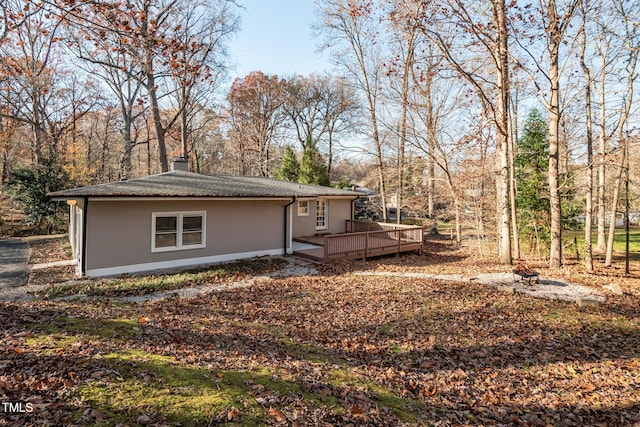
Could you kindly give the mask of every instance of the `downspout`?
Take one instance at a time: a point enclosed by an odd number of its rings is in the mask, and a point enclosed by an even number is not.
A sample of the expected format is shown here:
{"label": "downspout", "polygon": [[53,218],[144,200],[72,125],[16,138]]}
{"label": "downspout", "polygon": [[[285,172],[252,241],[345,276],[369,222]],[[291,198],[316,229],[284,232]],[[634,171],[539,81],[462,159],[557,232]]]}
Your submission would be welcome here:
{"label": "downspout", "polygon": [[[283,232],[284,238],[284,244],[283,248],[285,257],[287,254],[287,248],[288,240],[287,235],[289,227],[288,228],[289,223],[288,218],[288,210],[291,205],[296,202],[296,197],[293,197],[289,203],[284,206],[284,234]],[[293,248],[291,248],[292,250],[293,252]]]}
{"label": "downspout", "polygon": [[86,245],[87,247],[87,222],[88,218],[87,214],[88,210],[88,201],[89,201],[88,197],[83,197],[83,213],[82,217],[83,221],[82,228],[82,252],[81,275],[82,277],[86,276],[86,268],[87,262],[86,258],[87,250]]}
{"label": "downspout", "polygon": [[355,226],[353,221],[355,221],[355,203],[359,198],[360,200],[360,196],[355,197],[357,198],[351,200],[350,207],[350,220],[346,221],[345,228],[345,233],[350,233],[354,231]]}
{"label": "downspout", "polygon": [[356,198],[351,201],[350,208],[350,219],[352,220],[356,219],[354,218],[355,202],[361,198],[362,197],[358,196]]}

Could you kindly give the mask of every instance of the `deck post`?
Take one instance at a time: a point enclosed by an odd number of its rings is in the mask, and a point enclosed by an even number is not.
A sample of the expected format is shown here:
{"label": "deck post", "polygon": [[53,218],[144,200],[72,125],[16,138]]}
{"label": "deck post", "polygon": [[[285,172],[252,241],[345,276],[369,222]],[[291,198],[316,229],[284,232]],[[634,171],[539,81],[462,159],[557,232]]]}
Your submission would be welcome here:
{"label": "deck post", "polygon": [[325,235],[323,238],[323,249],[324,251],[323,262],[327,262],[328,258],[328,236]]}
{"label": "deck post", "polygon": [[366,233],[365,236],[365,248],[363,260],[366,260],[368,256],[369,237],[369,233]]}

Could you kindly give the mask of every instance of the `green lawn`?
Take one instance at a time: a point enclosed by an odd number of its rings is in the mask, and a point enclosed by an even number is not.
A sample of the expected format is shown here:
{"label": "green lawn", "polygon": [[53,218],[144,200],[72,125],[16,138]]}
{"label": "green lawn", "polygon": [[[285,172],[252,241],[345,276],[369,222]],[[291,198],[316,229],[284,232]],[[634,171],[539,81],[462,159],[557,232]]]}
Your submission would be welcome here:
{"label": "green lawn", "polygon": [[[577,241],[578,246],[581,256],[583,255],[584,241],[584,230],[572,231],[563,231],[563,239],[565,243],[565,246]],[[629,244],[630,252],[637,256],[640,252],[640,228],[635,227],[630,229]],[[614,245],[614,252],[624,253],[625,249],[626,233],[624,229],[617,229],[615,234]],[[592,244],[595,246],[597,239],[597,235],[595,231],[592,235]]]}

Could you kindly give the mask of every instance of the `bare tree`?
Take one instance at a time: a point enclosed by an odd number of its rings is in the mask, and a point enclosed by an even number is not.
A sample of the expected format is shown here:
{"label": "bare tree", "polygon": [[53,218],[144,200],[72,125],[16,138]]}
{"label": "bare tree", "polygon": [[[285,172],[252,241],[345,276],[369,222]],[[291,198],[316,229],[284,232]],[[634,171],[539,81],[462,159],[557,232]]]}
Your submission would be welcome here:
{"label": "bare tree", "polygon": [[185,4],[174,37],[175,48],[169,60],[171,77],[168,81],[168,92],[174,101],[174,109],[179,112],[180,134],[183,157],[188,158],[191,151],[188,141],[189,137],[190,120],[211,100],[211,96],[219,87],[225,75],[226,69],[225,60],[227,53],[225,44],[229,36],[239,30],[238,19],[232,12],[230,2],[193,1]]}
{"label": "bare tree", "polygon": [[[565,39],[578,6],[580,0],[567,0],[563,9],[559,10],[556,0],[540,0],[539,9],[541,20],[543,27],[536,30],[544,33],[545,46],[543,52],[547,59],[536,58],[530,46],[523,44],[522,40],[516,38],[521,49],[532,59],[531,63],[534,70],[529,70],[530,79],[538,91],[549,116],[549,133],[548,137],[549,151],[549,162],[548,177],[550,197],[550,231],[551,237],[549,263],[551,268],[559,268],[562,264],[562,215],[560,185],[559,181],[560,161],[560,127],[562,111],[561,106],[561,68],[560,64],[561,48]],[[541,81],[537,79],[535,75],[542,77],[548,86],[544,88]]]}
{"label": "bare tree", "polygon": [[328,153],[327,166],[330,175],[334,154],[334,144],[341,134],[349,132],[349,125],[353,123],[353,116],[357,110],[354,93],[342,78],[340,79],[312,74],[308,76],[296,76],[285,81],[285,100],[283,108],[295,130],[295,137],[301,145],[302,150],[306,149],[308,144],[326,144]]}
{"label": "bare tree", "polygon": [[410,101],[410,86],[413,80],[416,51],[420,42],[421,34],[419,30],[420,24],[424,19],[429,9],[428,3],[411,0],[394,1],[387,7],[386,14],[390,35],[389,39],[391,43],[390,49],[391,57],[387,64],[387,73],[392,91],[392,99],[399,105],[400,115],[397,136],[398,141],[397,160],[397,223],[401,223],[401,217],[405,187],[405,150],[409,133],[408,126],[408,113]]}
{"label": "bare tree", "polygon": [[[500,261],[504,264],[512,264],[509,198],[509,137],[509,61],[507,19],[507,12],[504,0],[493,0],[489,2],[469,2],[461,0],[449,0],[442,12],[441,24],[437,26],[425,21],[423,30],[441,51],[449,63],[475,90],[486,116],[491,120],[496,128],[497,174],[497,225],[499,241],[498,250]],[[446,38],[442,26],[454,22],[458,37]],[[482,74],[488,69],[492,70],[493,80]],[[472,59],[469,52],[472,48],[475,55]],[[484,67],[478,65],[484,60]]]}
{"label": "bare tree", "polygon": [[377,42],[377,21],[372,0],[330,0],[325,2],[319,2],[321,21],[316,28],[324,35],[324,47],[332,49],[333,57],[345,72],[355,89],[363,98],[368,114],[368,136],[373,143],[377,169],[379,193],[382,201],[382,210],[383,220],[387,221],[387,200],[385,176],[385,163],[383,153],[383,141],[381,136],[379,120],[380,94],[382,71]]}
{"label": "bare tree", "polygon": [[11,42],[8,36],[10,32],[15,30],[19,27],[26,23],[35,15],[41,12],[43,7],[43,3],[31,2],[26,2],[22,0],[3,0],[0,4],[0,46],[7,42]]}
{"label": "bare tree", "polygon": [[70,29],[68,48],[80,59],[80,66],[88,72],[102,80],[111,91],[118,101],[122,126],[120,130],[124,147],[120,162],[120,179],[130,179],[132,168],[132,151],[139,143],[148,143],[148,138],[140,142],[134,130],[135,123],[145,112],[143,86],[141,75],[142,71],[137,57],[132,56],[130,52],[125,48],[120,34],[106,31],[100,26],[85,26]]}
{"label": "bare tree", "polygon": [[49,15],[43,8],[38,8],[37,13],[32,13],[20,25],[8,33],[9,43],[5,43],[0,46],[0,53],[2,57],[0,64],[0,98],[5,106],[0,112],[2,116],[11,118],[28,125],[32,130],[33,161],[38,161],[46,154],[57,153],[64,135],[73,129],[77,120],[91,109],[95,97],[89,95],[90,85],[87,80],[80,80],[79,76],[66,66],[59,44],[60,39],[59,34],[60,19]]}
{"label": "bare tree", "polygon": [[271,164],[276,142],[284,131],[286,116],[282,107],[285,101],[284,94],[284,82],[277,76],[267,76],[260,72],[253,72],[243,78],[238,78],[233,82],[227,97],[227,120],[230,127],[230,137],[234,144],[237,155],[237,173],[244,175],[270,176]]}
{"label": "bare tree", "polygon": [[591,71],[585,60],[585,54],[587,46],[587,37],[586,26],[588,7],[588,0],[584,0],[580,2],[581,22],[580,33],[581,37],[580,54],[580,61],[584,76],[584,91],[585,105],[586,127],[586,147],[587,151],[586,170],[587,174],[586,179],[586,187],[585,228],[584,232],[585,240],[584,248],[585,256],[585,268],[587,272],[594,272],[592,245],[593,183],[594,169],[593,146],[592,117],[591,86],[592,82]]}
{"label": "bare tree", "polygon": [[[437,160],[437,153],[446,153],[446,151],[438,148],[444,132],[442,128],[442,121],[447,117],[454,117],[457,113],[449,101],[450,94],[454,84],[459,82],[441,75],[444,59],[437,49],[430,44],[422,47],[422,54],[417,57],[415,66],[412,71],[413,89],[414,93],[411,98],[410,113],[413,122],[411,128],[412,134],[411,138],[412,144],[426,155],[427,161],[426,167],[427,207],[428,215],[431,221],[430,234],[437,234],[437,220],[435,212],[435,202],[436,196],[435,183],[436,179],[435,172],[436,162],[440,168],[445,164],[444,160]],[[457,241],[461,239],[460,235],[456,233]],[[440,86],[439,82],[444,82]]]}
{"label": "bare tree", "polygon": [[627,54],[625,62],[626,76],[626,89],[624,97],[624,104],[620,111],[615,133],[618,142],[619,154],[618,172],[616,176],[610,213],[610,221],[606,252],[605,267],[611,267],[613,259],[613,246],[615,235],[615,222],[621,186],[625,172],[628,174],[629,142],[626,133],[626,127],[633,103],[634,89],[634,84],[637,77],[636,69],[640,52],[640,31],[637,24],[640,14],[640,7],[636,6],[627,7],[627,2],[620,0],[616,0],[615,7],[622,21],[624,44],[627,50]]}
{"label": "bare tree", "polygon": [[[184,121],[183,111],[191,105],[191,87],[202,81],[208,81],[219,74],[224,55],[223,40],[237,29],[236,18],[227,11],[229,3],[222,0],[207,2],[191,2],[183,0],[129,0],[112,4],[93,2],[79,4],[73,12],[65,15],[65,19],[79,27],[90,28],[94,34],[105,36],[109,34],[115,37],[119,45],[116,49],[136,59],[139,72],[134,75],[144,86],[158,148],[158,158],[162,171],[168,171],[166,134],[182,117]],[[176,88],[166,82],[179,78],[178,108],[171,111],[161,109],[161,101],[175,92]]]}

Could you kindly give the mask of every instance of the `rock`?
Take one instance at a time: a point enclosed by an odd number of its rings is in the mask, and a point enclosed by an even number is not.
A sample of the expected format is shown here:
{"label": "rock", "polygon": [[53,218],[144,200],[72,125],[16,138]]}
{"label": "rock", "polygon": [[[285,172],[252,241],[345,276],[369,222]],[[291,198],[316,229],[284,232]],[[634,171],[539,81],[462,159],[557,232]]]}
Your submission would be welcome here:
{"label": "rock", "polygon": [[506,285],[498,285],[496,286],[499,291],[511,294],[514,294],[515,292],[515,287]]}
{"label": "rock", "polygon": [[604,286],[602,287],[612,292],[613,294],[621,296],[623,293],[622,289],[620,285],[616,283],[612,283]]}
{"label": "rock", "polygon": [[141,415],[137,418],[137,422],[141,425],[146,425],[150,423],[151,422],[151,418],[148,415],[144,414],[142,415]]}
{"label": "rock", "polygon": [[576,302],[579,307],[594,305],[599,305],[600,301],[596,299],[578,296],[576,299]]}

